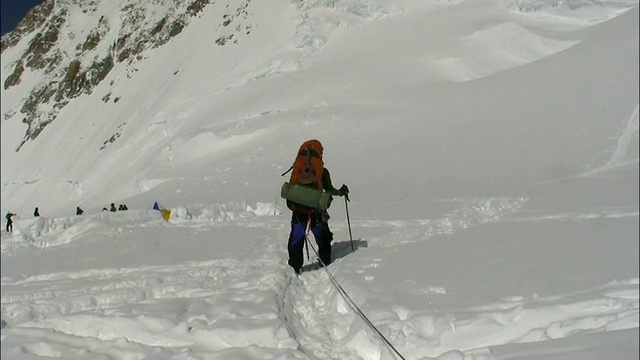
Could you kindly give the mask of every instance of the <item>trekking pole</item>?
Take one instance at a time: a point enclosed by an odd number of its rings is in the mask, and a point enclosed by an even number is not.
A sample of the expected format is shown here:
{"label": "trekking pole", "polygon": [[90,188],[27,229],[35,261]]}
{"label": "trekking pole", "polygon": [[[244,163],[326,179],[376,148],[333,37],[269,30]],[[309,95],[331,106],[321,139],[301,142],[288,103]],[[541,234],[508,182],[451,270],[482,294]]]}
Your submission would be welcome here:
{"label": "trekking pole", "polygon": [[352,233],[351,229],[350,220],[347,202],[348,202],[348,195],[346,195],[344,196],[345,208],[346,214],[349,232],[352,251],[354,251],[354,247]]}

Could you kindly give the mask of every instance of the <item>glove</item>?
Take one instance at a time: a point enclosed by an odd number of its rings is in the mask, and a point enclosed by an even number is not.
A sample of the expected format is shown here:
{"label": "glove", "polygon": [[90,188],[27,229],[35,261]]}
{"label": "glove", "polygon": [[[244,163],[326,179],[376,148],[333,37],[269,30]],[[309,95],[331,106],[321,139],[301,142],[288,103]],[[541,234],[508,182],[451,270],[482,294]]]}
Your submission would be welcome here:
{"label": "glove", "polygon": [[339,196],[345,196],[349,194],[349,190],[347,186],[343,184],[341,188],[338,190],[339,194]]}

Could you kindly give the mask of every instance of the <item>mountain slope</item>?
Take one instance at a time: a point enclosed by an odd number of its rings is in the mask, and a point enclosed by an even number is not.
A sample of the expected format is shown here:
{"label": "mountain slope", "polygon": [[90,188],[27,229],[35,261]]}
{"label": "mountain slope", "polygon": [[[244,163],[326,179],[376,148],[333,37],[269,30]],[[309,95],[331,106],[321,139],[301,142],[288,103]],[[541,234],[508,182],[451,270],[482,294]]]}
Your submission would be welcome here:
{"label": "mountain slope", "polygon": [[[314,136],[329,142],[329,164],[343,171],[353,161],[366,162],[390,152],[398,173],[411,173],[416,164],[423,163],[429,187],[447,193],[447,185],[473,178],[480,186],[517,173],[525,182],[546,180],[578,173],[606,162],[605,152],[615,146],[615,137],[637,104],[636,68],[624,62],[637,57],[636,36],[619,36],[633,31],[633,25],[607,25],[610,39],[588,37],[593,30],[579,23],[554,29],[545,22],[535,23],[529,16],[501,11],[493,3],[417,7],[405,15],[397,10],[366,9],[359,17],[341,8],[297,7],[283,0],[265,8],[253,3],[237,16],[243,39],[236,44],[216,45],[218,21],[229,10],[207,5],[175,39],[128,62],[119,62],[91,92],[56,111],[58,120],[47,125],[47,133],[20,147],[24,123],[17,109],[26,91],[19,86],[3,90],[3,204],[19,198],[26,208],[38,204],[52,213],[81,204],[91,208],[141,195],[140,206],[165,197],[169,203],[194,202],[200,194],[187,188],[206,186],[227,202],[225,183],[257,176],[270,178],[247,186],[252,200],[268,200],[280,185],[276,175],[288,166],[290,142],[273,141],[279,134],[288,133],[293,144]],[[380,188],[394,187],[397,181],[366,186],[370,177],[382,179],[389,169],[364,163],[372,171],[343,180],[357,185],[364,196],[372,196]],[[417,176],[402,180],[405,193],[422,192],[434,196]],[[192,167],[201,169],[203,179],[176,183],[169,179]],[[467,26],[449,26],[436,19],[465,13]],[[128,7],[99,4],[91,18]],[[330,30],[317,30],[319,19],[333,19]],[[20,55],[11,48],[3,53],[3,64]],[[169,3],[146,10],[160,18]],[[239,165],[260,154],[261,162],[246,167]],[[62,205],[51,202],[51,194],[64,194]],[[614,90],[623,106],[606,101]],[[331,164],[331,152],[335,151],[345,161]],[[145,172],[132,174],[127,171],[147,163]],[[509,44],[526,39],[516,52]],[[183,190],[177,198],[168,194],[176,187]],[[542,138],[550,127],[558,136]],[[142,194],[168,181],[172,182],[146,195]],[[478,32],[474,23],[491,24]],[[346,118],[335,117],[337,110],[346,111]],[[322,51],[300,48],[309,43]],[[584,52],[597,51],[597,60]],[[477,45],[487,57],[477,56]],[[550,155],[556,164],[545,163]],[[532,73],[543,74],[530,81]],[[370,146],[369,140],[385,146]],[[582,106],[562,108],[568,103]],[[404,194],[389,193],[395,199]]]}
{"label": "mountain slope", "polygon": [[[451,1],[304,1],[251,2],[237,19],[240,32],[220,46],[225,17],[245,2],[206,4],[180,33],[159,47],[148,46],[131,62],[117,63],[91,92],[71,99],[37,137],[20,146],[27,128],[18,109],[29,98],[27,84],[49,83],[43,73],[25,70],[21,83],[2,90],[2,208],[18,213],[13,234],[2,231],[2,354],[18,359],[53,357],[76,359],[390,359],[397,358],[382,336],[408,359],[637,359],[639,195],[638,155],[638,1]],[[327,269],[380,333],[375,333],[342,296],[324,270],[314,271],[312,249],[300,278],[288,267],[286,244],[291,220],[278,192],[300,142],[317,137],[325,146],[325,162],[336,185],[349,184],[351,203],[337,197],[330,208],[334,263]],[[5,81],[32,34],[2,52],[2,76]],[[67,23],[70,33],[92,30],[99,19],[70,5],[76,20]],[[120,14],[131,2],[92,2],[97,14]],[[164,14],[179,2],[145,2],[148,13]],[[173,211],[169,222],[149,208],[156,200]],[[128,204],[130,211],[100,212],[111,202]],[[30,217],[34,206],[40,206],[42,217]],[[75,217],[78,204],[87,212]]]}

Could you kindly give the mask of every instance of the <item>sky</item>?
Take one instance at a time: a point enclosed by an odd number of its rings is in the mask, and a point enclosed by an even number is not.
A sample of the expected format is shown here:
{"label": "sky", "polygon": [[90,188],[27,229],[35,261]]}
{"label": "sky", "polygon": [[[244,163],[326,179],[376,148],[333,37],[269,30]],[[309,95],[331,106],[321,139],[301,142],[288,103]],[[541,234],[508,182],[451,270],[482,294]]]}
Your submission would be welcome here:
{"label": "sky", "polygon": [[2,36],[16,28],[18,22],[27,14],[30,9],[43,2],[43,0],[3,0],[0,4],[1,29],[0,30]]}
{"label": "sky", "polygon": [[[26,68],[21,84],[1,91],[2,103],[2,213],[16,212],[13,233],[1,232],[1,354],[12,359],[277,359],[564,360],[637,359],[639,355],[639,76],[639,15],[637,2],[581,2],[578,8],[546,6],[525,12],[505,1],[433,3],[407,0],[305,2],[275,1],[267,4],[252,2],[231,27],[214,27],[228,8],[212,4],[167,45],[149,50],[135,62],[118,64],[92,94],[73,99],[43,132],[16,152],[25,130],[19,110],[29,91],[49,74]],[[325,163],[336,185],[349,185],[351,202],[333,199],[330,223],[334,236],[332,265],[316,270],[315,241],[311,234],[303,273],[298,277],[286,263],[290,213],[278,194],[300,144],[311,137],[323,141]],[[92,11],[70,11],[78,27],[66,26],[57,47],[70,55],[99,18],[121,19],[117,2],[104,2]],[[2,80],[11,73],[29,37],[2,53]],[[110,30],[88,58],[107,50],[124,26]],[[167,12],[160,3],[146,4],[150,24]],[[234,30],[235,43],[219,46],[213,40]],[[128,204],[128,211],[102,212],[111,202]],[[168,222],[152,207],[155,201],[172,212]],[[75,206],[81,206],[86,214],[76,217]],[[31,216],[36,205],[43,216]]]}

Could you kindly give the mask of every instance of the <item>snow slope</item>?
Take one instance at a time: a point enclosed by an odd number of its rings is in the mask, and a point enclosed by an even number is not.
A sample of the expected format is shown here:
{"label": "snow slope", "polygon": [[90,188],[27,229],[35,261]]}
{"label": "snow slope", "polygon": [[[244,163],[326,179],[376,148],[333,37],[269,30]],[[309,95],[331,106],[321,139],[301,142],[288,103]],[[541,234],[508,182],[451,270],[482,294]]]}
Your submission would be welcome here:
{"label": "snow slope", "polygon": [[[251,2],[252,35],[222,52],[207,36],[207,21],[220,14],[211,6],[173,42],[150,52],[133,75],[113,73],[113,82],[65,107],[43,135],[16,153],[11,135],[22,131],[14,116],[2,121],[2,212],[18,212],[13,235],[2,231],[2,355],[14,359],[362,359],[638,359],[639,192],[638,155],[638,2],[554,2],[458,1],[381,1]],[[313,270],[313,248],[303,274],[297,278],[286,264],[289,212],[277,195],[300,142],[317,137],[325,146],[325,163],[337,185],[349,184],[352,202],[335,199],[331,209],[335,262],[326,270]],[[156,200],[173,211],[168,223],[151,207]],[[111,202],[128,204],[130,211],[112,213],[99,211]],[[18,101],[18,91],[2,91],[3,107]],[[380,333],[373,331],[349,304],[350,298]],[[98,147],[116,131],[122,135],[103,152]],[[100,98],[108,92],[121,101],[105,103]],[[38,205],[43,217],[29,216]],[[72,215],[79,204],[87,214]],[[333,280],[349,295],[345,300]]]}

